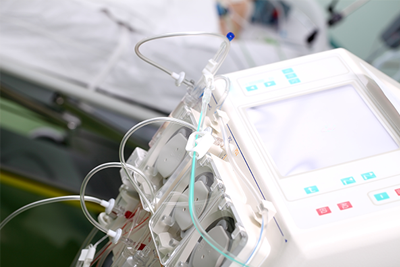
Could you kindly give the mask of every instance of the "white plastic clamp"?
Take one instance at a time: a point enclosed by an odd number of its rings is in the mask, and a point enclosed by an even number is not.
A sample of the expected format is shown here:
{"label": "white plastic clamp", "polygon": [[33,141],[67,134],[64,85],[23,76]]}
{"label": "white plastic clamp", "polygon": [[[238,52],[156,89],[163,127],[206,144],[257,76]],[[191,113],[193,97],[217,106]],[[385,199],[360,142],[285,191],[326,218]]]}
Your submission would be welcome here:
{"label": "white plastic clamp", "polygon": [[79,262],[83,262],[83,263],[82,267],[89,267],[93,260],[95,255],[96,249],[97,248],[92,245],[89,245],[88,249],[82,249],[81,253],[78,260]]}
{"label": "white plastic clamp", "polygon": [[[193,132],[189,137],[186,147],[186,151],[188,151],[190,156],[193,157],[193,152],[196,152],[196,157],[197,159],[201,159],[208,151],[213,144],[214,140],[213,136],[209,132],[205,131],[200,131],[202,132]],[[197,138],[196,140],[196,136],[200,136]]]}

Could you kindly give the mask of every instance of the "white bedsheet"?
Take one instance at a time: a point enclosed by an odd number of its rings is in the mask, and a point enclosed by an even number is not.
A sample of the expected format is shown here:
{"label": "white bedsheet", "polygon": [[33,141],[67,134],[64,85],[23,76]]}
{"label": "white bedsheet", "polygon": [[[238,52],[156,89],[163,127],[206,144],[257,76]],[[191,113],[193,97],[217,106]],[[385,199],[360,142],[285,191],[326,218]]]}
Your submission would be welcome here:
{"label": "white bedsheet", "polygon": [[[145,37],[171,32],[194,31],[219,32],[219,27],[214,0],[154,0],[150,1],[140,0],[57,0],[3,0],[0,9],[0,30],[1,42],[0,57],[14,60],[57,76],[77,82],[92,90],[100,90],[112,95],[122,97],[152,108],[169,112],[176,106],[185,93],[185,87],[176,87],[173,80],[164,73],[140,60],[134,52],[134,47],[137,42]],[[145,55],[175,72],[184,71],[189,79],[197,80],[208,59],[214,55],[221,41],[216,38],[175,38],[144,44],[141,50]],[[297,49],[281,46],[279,52],[276,46],[255,40],[233,42],[230,54],[218,73],[226,73],[254,66],[266,64],[281,60],[280,54],[284,53],[286,58],[302,55]]]}

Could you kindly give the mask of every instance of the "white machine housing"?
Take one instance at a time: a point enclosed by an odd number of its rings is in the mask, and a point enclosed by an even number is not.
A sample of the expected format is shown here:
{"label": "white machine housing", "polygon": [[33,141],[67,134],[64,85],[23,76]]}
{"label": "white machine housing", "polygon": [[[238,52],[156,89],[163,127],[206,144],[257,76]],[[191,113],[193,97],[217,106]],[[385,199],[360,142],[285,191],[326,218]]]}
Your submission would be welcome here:
{"label": "white machine housing", "polygon": [[[274,204],[277,213],[268,227],[268,237],[272,251],[263,266],[285,267],[298,266],[316,267],[359,266],[400,266],[400,104],[400,84],[343,49],[337,49],[225,75],[231,82],[230,92],[222,108],[228,115],[230,119],[227,125],[230,143],[237,147],[236,161],[248,178],[261,193],[264,198]],[[222,90],[222,84],[218,84],[210,105],[210,109],[207,115],[211,117],[218,102],[218,95]]]}

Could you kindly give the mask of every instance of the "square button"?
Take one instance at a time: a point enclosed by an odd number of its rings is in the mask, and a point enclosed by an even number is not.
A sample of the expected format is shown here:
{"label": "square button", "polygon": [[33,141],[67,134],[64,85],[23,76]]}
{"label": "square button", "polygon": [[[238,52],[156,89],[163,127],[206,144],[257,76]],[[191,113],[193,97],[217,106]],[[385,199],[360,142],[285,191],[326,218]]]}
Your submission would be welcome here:
{"label": "square button", "polygon": [[349,177],[345,178],[341,179],[341,180],[343,184],[344,185],[351,184],[356,182],[354,178],[352,177]]}
{"label": "square button", "polygon": [[288,79],[296,78],[298,76],[294,73],[291,73],[284,76]]}
{"label": "square button", "polygon": [[395,192],[398,193],[396,194],[400,196],[400,188],[396,189],[395,188]]}
{"label": "square button", "polygon": [[292,68],[290,68],[282,70],[283,73],[285,74],[294,72]]}
{"label": "square button", "polygon": [[305,192],[308,194],[310,194],[314,193],[319,192],[319,188],[318,190],[317,186],[312,186],[304,188]]}
{"label": "square button", "polygon": [[247,85],[246,90],[249,91],[257,90],[259,88],[255,85],[250,85],[252,86],[248,86]]}
{"label": "square button", "polygon": [[267,81],[269,82],[265,82],[264,84],[267,88],[268,87],[276,85],[275,81]]}
{"label": "square button", "polygon": [[376,174],[375,176],[374,172],[369,172],[367,173],[361,174],[361,176],[362,176],[364,180],[368,180],[374,178],[376,178]]}
{"label": "square button", "polygon": [[385,192],[381,192],[383,193],[375,194],[374,196],[377,201],[382,201],[388,199],[389,199],[389,195]]}
{"label": "square button", "polygon": [[344,210],[347,209],[352,208],[352,206],[350,202],[348,201],[346,202],[345,202],[337,204],[340,210]]}
{"label": "square button", "polygon": [[329,207],[321,207],[323,208],[318,208],[317,211],[320,216],[323,215],[331,213],[331,211]]}
{"label": "square button", "polygon": [[295,79],[291,79],[290,78],[289,83],[292,84],[300,83],[300,79],[296,78]]}

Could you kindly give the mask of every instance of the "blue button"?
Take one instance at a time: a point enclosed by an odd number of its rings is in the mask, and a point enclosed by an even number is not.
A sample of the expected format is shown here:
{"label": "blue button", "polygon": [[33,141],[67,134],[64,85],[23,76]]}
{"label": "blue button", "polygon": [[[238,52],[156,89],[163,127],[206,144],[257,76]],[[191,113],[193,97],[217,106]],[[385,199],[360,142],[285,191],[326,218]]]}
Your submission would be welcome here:
{"label": "blue button", "polygon": [[291,79],[296,77],[298,76],[294,73],[290,73],[290,74],[285,75],[287,79]]}
{"label": "blue button", "polygon": [[375,194],[374,197],[375,197],[377,201],[381,201],[384,200],[389,199],[389,195],[385,192],[381,192],[383,193]]}
{"label": "blue button", "polygon": [[270,82],[266,82],[263,84],[267,87],[273,86],[277,84],[273,81],[268,81]]}
{"label": "blue button", "polygon": [[297,78],[289,80],[290,84],[293,84],[300,83],[300,80]]}
{"label": "blue button", "polygon": [[250,86],[246,87],[246,90],[249,91],[257,90],[259,88],[255,85]]}
{"label": "blue button", "polygon": [[341,180],[343,184],[344,185],[351,184],[356,182],[354,178],[352,177],[349,177],[345,178],[341,179]]}
{"label": "blue button", "polygon": [[364,180],[373,179],[371,178],[376,178],[376,176],[373,172],[370,172],[366,173],[360,175],[362,176]]}
{"label": "blue button", "polygon": [[309,187],[304,188],[304,189],[308,195],[309,194],[315,193],[320,191],[318,190],[317,186],[311,186]]}
{"label": "blue button", "polygon": [[292,68],[290,68],[282,70],[283,73],[285,74],[294,72]]}

